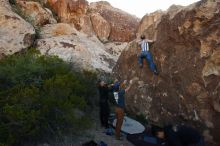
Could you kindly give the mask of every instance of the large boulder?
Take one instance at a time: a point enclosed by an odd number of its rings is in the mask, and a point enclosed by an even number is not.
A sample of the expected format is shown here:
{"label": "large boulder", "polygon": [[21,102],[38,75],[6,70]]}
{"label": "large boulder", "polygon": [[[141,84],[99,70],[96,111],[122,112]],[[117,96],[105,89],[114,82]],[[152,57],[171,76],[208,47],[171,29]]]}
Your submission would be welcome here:
{"label": "large boulder", "polygon": [[17,14],[13,12],[8,0],[1,0],[0,3],[0,49],[0,56],[9,55],[20,51],[31,46],[34,40],[35,31],[33,27],[33,26],[28,23],[22,18]]}
{"label": "large boulder", "polygon": [[41,26],[46,24],[50,24],[57,23],[57,21],[53,18],[53,14],[52,13],[49,9],[45,8],[43,8],[39,2],[30,1],[20,0],[16,2],[18,3],[17,4],[20,8],[23,13],[29,20],[30,21],[31,21],[33,25],[37,26]]}
{"label": "large boulder", "polygon": [[145,63],[143,69],[140,69],[137,64],[137,50],[139,49],[135,41],[131,42],[126,49],[122,53],[114,69],[115,76],[122,80],[124,79],[131,80],[139,80],[133,84],[133,85],[126,97],[128,110],[132,112],[146,115],[147,118],[153,122],[159,124],[163,124],[169,121],[172,123],[183,123],[192,125],[202,132],[205,137],[206,142],[212,143],[209,145],[216,146],[220,145],[220,141],[219,137],[220,133],[220,102],[220,73],[219,53],[220,49],[220,27],[219,23],[220,19],[220,2],[208,0],[206,1],[202,1],[188,7],[182,9],[175,12],[174,16],[170,17],[171,16],[168,12],[162,16],[156,27],[157,30],[155,43],[150,48],[154,57],[154,59],[160,73],[159,76],[155,76],[149,69],[147,64]]}
{"label": "large boulder", "polygon": [[102,42],[106,42],[107,41],[110,34],[111,28],[109,23],[98,13],[97,14],[95,13],[93,14],[91,14],[90,19],[91,17],[92,25],[94,30],[97,35],[97,36]]}
{"label": "large boulder", "polygon": [[79,32],[70,25],[68,24],[61,24],[57,23],[59,24],[48,25],[44,26],[41,30],[42,31],[40,37],[41,39],[37,40],[37,48],[42,54],[55,55],[59,57],[68,62],[71,62],[76,67],[80,68],[81,69],[92,70],[96,70],[107,72],[111,72],[112,69],[115,64],[116,60],[111,54],[106,51],[105,47],[95,36],[91,37]]}
{"label": "large boulder", "polygon": [[137,25],[138,27],[139,20],[138,18],[123,11],[113,7],[107,2],[100,1],[102,2],[95,2],[90,4],[89,9],[90,12],[97,12],[110,24],[111,28],[109,39],[111,41],[128,42],[134,39],[136,35]]}
{"label": "large boulder", "polygon": [[78,26],[80,27],[80,31],[88,35],[88,36],[92,36],[95,35],[94,29],[93,28],[93,24],[92,24],[90,16],[86,15],[84,15],[79,18]]}

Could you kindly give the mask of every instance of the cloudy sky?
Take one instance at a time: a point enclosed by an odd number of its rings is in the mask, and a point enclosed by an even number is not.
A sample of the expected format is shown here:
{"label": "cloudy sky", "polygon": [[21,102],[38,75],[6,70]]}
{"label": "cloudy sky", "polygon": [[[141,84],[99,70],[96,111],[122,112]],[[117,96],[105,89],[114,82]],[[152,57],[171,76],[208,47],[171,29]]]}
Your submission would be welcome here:
{"label": "cloudy sky", "polygon": [[[185,6],[200,0],[104,0],[110,2],[113,6],[121,9],[125,11],[135,15],[141,18],[143,16],[147,13],[150,13],[155,11],[159,9],[163,10],[167,10],[166,9],[173,4],[181,5]],[[87,0],[90,2],[101,1],[99,0]]]}

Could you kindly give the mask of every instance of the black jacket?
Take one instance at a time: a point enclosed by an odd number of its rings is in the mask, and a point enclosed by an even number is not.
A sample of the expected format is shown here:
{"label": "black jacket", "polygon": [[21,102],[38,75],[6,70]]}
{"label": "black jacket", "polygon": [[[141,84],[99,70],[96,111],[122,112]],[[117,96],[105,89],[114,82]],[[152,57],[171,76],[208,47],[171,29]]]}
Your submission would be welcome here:
{"label": "black jacket", "polygon": [[105,103],[108,102],[109,95],[110,89],[109,90],[108,86],[99,86],[98,89],[99,89],[100,103],[104,103],[103,102]]}

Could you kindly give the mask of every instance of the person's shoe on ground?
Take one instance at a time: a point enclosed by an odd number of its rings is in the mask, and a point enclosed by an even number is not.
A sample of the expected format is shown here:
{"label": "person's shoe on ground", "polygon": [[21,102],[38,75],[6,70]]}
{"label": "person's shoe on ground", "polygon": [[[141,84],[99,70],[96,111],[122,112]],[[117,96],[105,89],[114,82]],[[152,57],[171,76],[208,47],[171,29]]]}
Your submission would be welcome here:
{"label": "person's shoe on ground", "polygon": [[121,137],[116,137],[116,141],[117,140],[123,141],[123,136],[119,136]]}

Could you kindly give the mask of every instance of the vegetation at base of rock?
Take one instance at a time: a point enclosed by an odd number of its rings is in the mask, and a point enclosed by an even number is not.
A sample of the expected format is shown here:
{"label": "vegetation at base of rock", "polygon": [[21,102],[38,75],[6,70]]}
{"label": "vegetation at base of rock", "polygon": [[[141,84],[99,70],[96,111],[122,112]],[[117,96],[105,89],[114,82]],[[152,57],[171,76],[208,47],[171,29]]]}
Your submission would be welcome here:
{"label": "vegetation at base of rock", "polygon": [[40,37],[41,27],[37,26],[35,26],[35,39],[39,39]]}
{"label": "vegetation at base of rock", "polygon": [[57,57],[53,56],[41,56],[35,49],[31,49],[28,51],[7,57],[0,61],[0,145],[10,146],[14,145],[19,146],[25,143],[41,141],[71,132],[76,132],[92,125],[88,116],[89,112],[88,105],[93,105],[93,98],[96,93],[94,83],[96,79],[96,74],[87,71],[81,72],[73,71],[72,66],[66,63]]}
{"label": "vegetation at base of rock", "polygon": [[32,25],[34,26],[34,21],[32,17],[25,14],[22,10],[20,6],[18,5],[17,4],[16,0],[11,0],[9,1],[12,7],[12,10],[26,21]]}
{"label": "vegetation at base of rock", "polygon": [[16,0],[9,0],[9,2],[11,5],[15,5],[16,4]]}
{"label": "vegetation at base of rock", "polygon": [[[11,4],[12,8],[12,10],[26,21],[32,25],[35,29],[36,34],[35,35],[35,39],[39,39],[40,38],[40,34],[41,28],[40,24],[35,24],[35,20],[34,20],[35,18],[30,15],[25,13],[24,10],[22,10],[21,6],[18,5],[16,1],[17,0],[10,0],[9,3]],[[56,14],[55,14],[53,10],[48,4],[43,2],[43,0],[31,0],[39,3],[41,4],[39,5],[42,5],[44,9],[46,8],[50,9],[54,18],[54,19],[58,20],[58,18]],[[28,1],[30,0],[26,0]]]}

